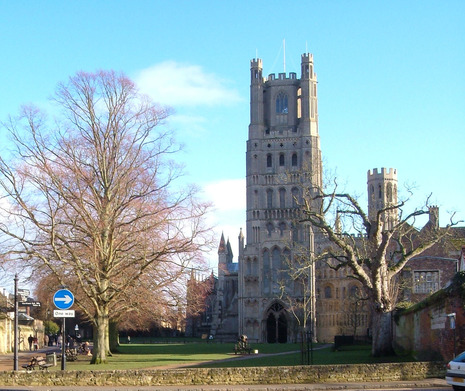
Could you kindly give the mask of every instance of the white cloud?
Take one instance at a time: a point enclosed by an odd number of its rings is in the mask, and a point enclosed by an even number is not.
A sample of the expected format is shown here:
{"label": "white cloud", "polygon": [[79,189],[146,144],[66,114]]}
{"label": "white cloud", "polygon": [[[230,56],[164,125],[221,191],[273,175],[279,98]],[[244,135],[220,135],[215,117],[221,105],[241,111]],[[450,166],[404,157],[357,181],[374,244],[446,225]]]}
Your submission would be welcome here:
{"label": "white cloud", "polygon": [[[221,181],[208,183],[203,186],[204,197],[213,203],[213,210],[210,214],[209,225],[214,226],[215,238],[218,242],[223,233],[225,238],[230,240],[235,262],[237,261],[238,253],[238,236],[241,228],[243,228],[243,233],[245,236],[246,210],[246,186],[245,179],[229,179]],[[217,251],[212,251],[208,258],[210,264],[212,268],[216,269],[217,265]]]}
{"label": "white cloud", "polygon": [[214,208],[221,212],[245,210],[246,206],[246,195],[245,190],[246,188],[245,179],[229,179],[210,183],[203,186],[206,197],[214,202]]}
{"label": "white cloud", "polygon": [[135,81],[141,91],[152,97],[156,101],[169,106],[192,106],[207,105],[212,106],[227,105],[241,101],[238,91],[227,86],[227,81],[212,73],[206,73],[201,66],[178,63],[174,61],[166,61],[142,70],[134,77]]}
{"label": "white cloud", "polygon": [[188,134],[191,137],[195,138],[199,138],[208,133],[207,132],[206,126],[208,126],[208,121],[205,117],[201,116],[189,115],[182,115],[174,114],[168,118],[169,124],[176,129],[182,129],[184,135]]}

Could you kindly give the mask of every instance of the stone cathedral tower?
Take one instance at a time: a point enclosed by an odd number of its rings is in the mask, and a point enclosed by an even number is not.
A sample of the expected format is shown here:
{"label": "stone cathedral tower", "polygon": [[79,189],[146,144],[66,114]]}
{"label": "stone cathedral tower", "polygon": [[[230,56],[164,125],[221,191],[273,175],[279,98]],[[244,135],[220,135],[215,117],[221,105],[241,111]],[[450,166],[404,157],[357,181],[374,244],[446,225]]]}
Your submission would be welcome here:
{"label": "stone cathedral tower", "polygon": [[321,186],[322,174],[320,143],[318,130],[317,79],[314,71],[313,56],[307,53],[301,56],[301,72],[299,78],[295,72],[271,74],[265,79],[262,74],[262,59],[251,60],[250,120],[246,157],[246,190],[247,194],[246,243],[239,249],[238,304],[239,333],[244,333],[252,340],[264,342],[285,342],[294,337],[291,316],[286,309],[286,305],[278,299],[280,271],[292,252],[292,242],[313,248],[313,236],[309,227],[298,224],[296,201],[300,197],[303,188],[310,189]]}
{"label": "stone cathedral tower", "polygon": [[[369,170],[367,174],[368,213],[371,220],[374,220],[378,211],[380,210],[397,204],[397,170],[392,168],[388,169],[382,167],[380,173],[376,167],[373,171]],[[398,220],[398,209],[384,212],[382,218],[384,221],[384,229],[388,230],[392,229]]]}

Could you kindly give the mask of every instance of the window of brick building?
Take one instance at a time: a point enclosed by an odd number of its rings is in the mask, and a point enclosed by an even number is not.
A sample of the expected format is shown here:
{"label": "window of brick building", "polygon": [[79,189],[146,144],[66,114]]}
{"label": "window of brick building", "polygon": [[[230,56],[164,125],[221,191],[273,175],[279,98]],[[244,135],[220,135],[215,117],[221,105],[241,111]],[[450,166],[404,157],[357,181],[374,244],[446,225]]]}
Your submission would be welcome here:
{"label": "window of brick building", "polygon": [[439,271],[427,271],[421,270],[423,271],[414,271],[414,290],[413,288],[414,293],[423,294],[429,294],[439,290]]}

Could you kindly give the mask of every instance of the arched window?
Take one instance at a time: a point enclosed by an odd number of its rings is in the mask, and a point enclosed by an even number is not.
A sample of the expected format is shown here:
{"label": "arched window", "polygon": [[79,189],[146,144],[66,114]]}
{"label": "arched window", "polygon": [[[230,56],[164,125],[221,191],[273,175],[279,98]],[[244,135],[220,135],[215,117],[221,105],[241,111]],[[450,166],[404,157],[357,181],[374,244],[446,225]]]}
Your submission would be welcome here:
{"label": "arched window", "polygon": [[273,155],[269,154],[267,156],[267,166],[268,168],[272,167],[272,156]]}
{"label": "arched window", "polygon": [[298,242],[299,238],[299,233],[298,226],[297,226],[293,224],[291,228],[292,241],[294,242]]}
{"label": "arched window", "polygon": [[272,208],[273,206],[273,190],[271,189],[267,189],[267,208]]}
{"label": "arched window", "polygon": [[355,285],[351,285],[349,289],[349,293],[350,297],[354,298],[358,298],[359,296],[359,288]]}
{"label": "arched window", "polygon": [[387,200],[388,202],[392,202],[392,184],[390,183],[387,184],[386,194]]}
{"label": "arched window", "polygon": [[286,224],[284,222],[280,222],[282,223],[279,223],[279,228],[280,236],[282,237],[284,234],[286,228]]}
{"label": "arched window", "polygon": [[273,291],[275,293],[279,291],[278,271],[281,269],[281,253],[279,249],[278,248],[274,248],[272,252],[272,271]]}
{"label": "arched window", "polygon": [[289,269],[289,265],[291,261],[291,254],[289,250],[290,249],[285,249],[281,257],[281,269],[284,271]]}
{"label": "arched window", "polygon": [[287,114],[288,112],[288,98],[286,94],[282,92],[280,93],[279,93],[276,99],[276,113],[279,114]]}
{"label": "arched window", "polygon": [[281,153],[279,156],[279,166],[282,167],[285,165],[285,158],[284,154]]}
{"label": "arched window", "polygon": [[382,197],[382,187],[380,183],[378,186],[379,199],[383,198]]}
{"label": "arched window", "polygon": [[271,277],[270,272],[270,255],[268,250],[265,250],[263,254],[263,285],[265,293],[269,293],[270,291],[270,281]]}
{"label": "arched window", "polygon": [[293,153],[292,156],[292,163],[291,163],[293,167],[296,167],[297,165],[297,153]]}
{"label": "arched window", "polygon": [[284,188],[280,188],[279,191],[279,207],[282,209],[286,208],[285,207],[285,202],[286,190]]}
{"label": "arched window", "polygon": [[330,286],[326,286],[324,290],[324,294],[326,299],[328,299],[332,298],[331,286],[330,288]]}

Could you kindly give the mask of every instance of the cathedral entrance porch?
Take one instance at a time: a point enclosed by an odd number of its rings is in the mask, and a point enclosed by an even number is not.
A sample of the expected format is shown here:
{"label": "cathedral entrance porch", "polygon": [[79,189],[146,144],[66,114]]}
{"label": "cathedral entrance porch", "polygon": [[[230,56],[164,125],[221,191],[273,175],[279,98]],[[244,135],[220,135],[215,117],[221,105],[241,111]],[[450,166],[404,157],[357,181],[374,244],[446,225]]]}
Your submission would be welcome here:
{"label": "cathedral entrance porch", "polygon": [[267,343],[287,343],[287,338],[288,322],[287,320],[286,311],[282,305],[278,303],[274,303],[267,312],[266,321],[266,339]]}

